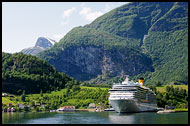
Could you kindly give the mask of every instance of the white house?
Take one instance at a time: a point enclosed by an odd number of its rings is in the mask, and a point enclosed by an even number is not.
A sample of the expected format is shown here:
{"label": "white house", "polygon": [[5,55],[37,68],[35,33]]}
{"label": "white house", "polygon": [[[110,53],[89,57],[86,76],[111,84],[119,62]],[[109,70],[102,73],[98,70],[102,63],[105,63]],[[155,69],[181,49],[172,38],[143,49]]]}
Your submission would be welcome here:
{"label": "white house", "polygon": [[4,97],[9,95],[6,93],[2,93],[3,98]]}
{"label": "white house", "polygon": [[94,103],[90,103],[89,106],[89,108],[96,108],[96,104]]}
{"label": "white house", "polygon": [[22,109],[24,109],[24,105],[22,104],[17,104],[18,107]]}
{"label": "white house", "polygon": [[45,104],[43,104],[42,103],[41,108],[45,109]]}

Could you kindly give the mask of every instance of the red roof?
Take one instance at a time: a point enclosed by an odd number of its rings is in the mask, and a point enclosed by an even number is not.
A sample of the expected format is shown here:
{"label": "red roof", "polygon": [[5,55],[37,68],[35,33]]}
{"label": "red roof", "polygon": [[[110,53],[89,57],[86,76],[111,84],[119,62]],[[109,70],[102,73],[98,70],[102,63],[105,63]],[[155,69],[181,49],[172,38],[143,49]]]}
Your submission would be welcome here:
{"label": "red roof", "polygon": [[75,108],[75,106],[62,106],[64,107],[59,107],[63,109],[66,108]]}

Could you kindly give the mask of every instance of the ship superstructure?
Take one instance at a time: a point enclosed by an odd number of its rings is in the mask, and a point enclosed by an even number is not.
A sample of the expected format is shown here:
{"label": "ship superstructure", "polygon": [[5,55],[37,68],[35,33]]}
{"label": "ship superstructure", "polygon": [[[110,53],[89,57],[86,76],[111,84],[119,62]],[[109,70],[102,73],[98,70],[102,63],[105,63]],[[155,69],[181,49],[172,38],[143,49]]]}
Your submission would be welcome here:
{"label": "ship superstructure", "polygon": [[152,111],[157,111],[157,106],[156,95],[153,91],[148,88],[144,86],[144,79],[142,78],[140,78],[139,83],[137,82],[130,81],[128,80],[128,76],[126,76],[126,80],[121,83],[113,84],[112,90],[111,88],[109,91],[110,95],[109,96],[109,101],[112,106],[116,112],[133,112]]}

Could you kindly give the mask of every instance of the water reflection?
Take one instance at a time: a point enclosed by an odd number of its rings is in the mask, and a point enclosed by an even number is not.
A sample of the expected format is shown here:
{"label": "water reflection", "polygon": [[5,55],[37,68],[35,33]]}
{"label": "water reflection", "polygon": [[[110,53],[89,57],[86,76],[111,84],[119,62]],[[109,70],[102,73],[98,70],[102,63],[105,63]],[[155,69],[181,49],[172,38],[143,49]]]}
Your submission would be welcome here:
{"label": "water reflection", "polygon": [[119,124],[134,124],[135,122],[135,114],[137,113],[112,113],[114,114],[109,114],[109,120],[114,123]]}
{"label": "water reflection", "polygon": [[106,112],[61,112],[63,113],[51,112],[16,112],[12,113],[2,113],[2,123],[5,124],[7,123],[12,124],[40,124],[111,124],[161,124],[177,124],[181,123],[186,124],[188,123],[188,113],[176,113],[162,114],[158,114],[154,112],[140,113],[126,113]]}
{"label": "water reflection", "polygon": [[12,113],[2,113],[2,123],[21,123],[21,122],[25,124],[26,123],[32,119],[40,119],[54,116],[55,114],[55,113],[35,112],[12,112],[14,113],[10,112]]}

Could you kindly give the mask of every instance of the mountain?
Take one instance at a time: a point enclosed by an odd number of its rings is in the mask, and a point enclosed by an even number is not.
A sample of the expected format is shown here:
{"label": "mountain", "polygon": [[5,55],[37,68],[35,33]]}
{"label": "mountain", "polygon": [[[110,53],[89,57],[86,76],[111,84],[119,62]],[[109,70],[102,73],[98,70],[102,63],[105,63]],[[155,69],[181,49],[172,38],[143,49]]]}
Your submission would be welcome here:
{"label": "mountain", "polygon": [[36,57],[37,56],[28,55],[21,53],[22,52],[18,53],[11,54],[2,52],[2,91],[8,93],[19,94],[23,92],[24,89],[26,94],[27,93],[40,93],[40,91],[46,92],[65,88],[68,83],[75,81],[71,78],[65,74],[61,72],[58,72],[53,66],[48,64],[47,62]]}
{"label": "mountain", "polygon": [[34,47],[30,47],[22,50],[20,51],[23,52],[25,54],[37,55],[39,52],[43,51],[52,47],[56,42],[57,41],[47,38],[43,37],[39,37],[37,40],[37,41]]}
{"label": "mountain", "polygon": [[111,84],[115,81],[121,80],[122,75],[125,74],[129,75],[131,79],[137,80],[140,77],[145,77],[145,84],[153,84],[160,82],[163,84],[188,84],[188,7],[188,2],[133,2],[112,10],[109,12],[96,19],[91,23],[84,26],[75,27],[50,49],[40,52],[38,56],[54,66],[58,69],[58,71],[64,72],[78,80],[85,81],[98,84],[103,83]]}

